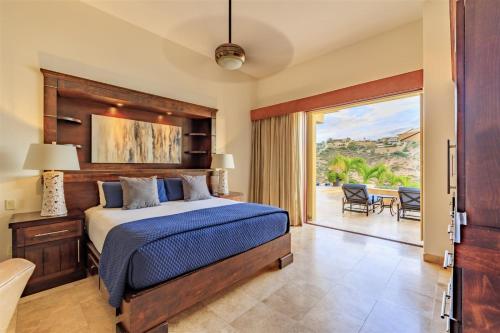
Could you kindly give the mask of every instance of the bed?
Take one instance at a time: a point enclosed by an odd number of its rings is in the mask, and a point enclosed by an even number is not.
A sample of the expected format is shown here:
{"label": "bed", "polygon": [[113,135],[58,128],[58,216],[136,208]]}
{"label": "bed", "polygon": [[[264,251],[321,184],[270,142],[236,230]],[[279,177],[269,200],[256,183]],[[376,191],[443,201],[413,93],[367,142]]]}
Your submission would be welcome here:
{"label": "bed", "polygon": [[[180,101],[42,69],[44,80],[44,143],[54,142],[72,144],[77,147],[81,171],[67,171],[64,175],[64,188],[67,208],[85,211],[100,204],[96,181],[117,181],[119,176],[173,178],[183,175],[204,175],[210,183],[211,152],[215,149],[217,109]],[[205,252],[216,253],[210,249],[179,249],[170,253],[170,265],[173,261],[173,257],[190,253],[192,257],[171,272],[162,272],[158,278],[149,280],[155,267],[141,267],[141,263],[148,262],[148,251],[131,251],[125,263],[131,262],[131,273],[128,277],[128,268],[120,272],[126,272],[122,290],[113,288],[112,294],[98,278],[100,291],[116,306],[116,330],[130,332],[167,332],[169,319],[178,313],[206,299],[239,281],[254,275],[264,268],[271,265],[282,267],[292,262],[291,239],[288,229],[283,233],[282,217],[273,225],[279,232],[257,240],[252,237],[244,242],[242,247],[225,249],[208,259]],[[92,115],[110,116],[138,121],[177,126],[182,128],[182,156],[180,163],[92,163]],[[126,225],[144,225],[133,221],[164,216],[164,212],[154,217],[134,216],[137,212],[127,211],[130,221],[113,215],[118,213],[106,213],[96,209],[88,213],[96,219],[89,223],[87,230],[88,241],[85,247],[81,246],[75,250],[85,258],[89,273],[95,275],[106,269],[113,275],[114,270],[106,262],[119,262],[120,256],[106,255],[106,237],[116,228],[125,233],[129,231]],[[182,208],[183,202],[169,206],[169,210],[177,210],[178,216],[192,211],[193,207]],[[159,255],[158,266],[165,265],[164,255]],[[221,201],[216,201],[229,207],[237,204]],[[139,271],[144,271],[143,277],[134,275]],[[206,209],[217,209],[217,207],[205,207],[195,211]],[[230,237],[233,229],[229,228],[226,236]],[[209,237],[209,233],[198,237]],[[190,241],[198,244],[204,241]],[[118,238],[126,237],[118,233]],[[166,228],[162,232],[170,233]]]}
{"label": "bed", "polygon": [[[99,207],[95,179],[115,180],[117,175],[65,175],[66,198],[70,198],[67,205],[72,208],[76,205],[86,212],[86,230],[88,238],[87,266],[90,274],[99,275],[99,287],[112,306],[116,308],[117,331],[130,332],[168,332],[168,320],[180,312],[207,299],[237,282],[254,275],[266,267],[273,266],[281,268],[293,262],[287,212],[274,207],[245,203],[219,198],[191,202],[179,201],[169,201],[156,207],[133,210],[112,209]],[[179,174],[168,171],[169,176],[175,177]],[[143,172],[140,176],[149,176]]]}
{"label": "bed", "polygon": [[118,309],[126,289],[139,290],[150,287],[251,249],[275,239],[285,234],[289,227],[287,212],[278,208],[217,198],[212,199],[188,202],[182,200],[162,203],[160,206],[127,211],[119,208],[104,208],[100,206],[90,208],[85,212],[89,239],[99,253],[101,269],[100,275],[109,294],[109,303]]}

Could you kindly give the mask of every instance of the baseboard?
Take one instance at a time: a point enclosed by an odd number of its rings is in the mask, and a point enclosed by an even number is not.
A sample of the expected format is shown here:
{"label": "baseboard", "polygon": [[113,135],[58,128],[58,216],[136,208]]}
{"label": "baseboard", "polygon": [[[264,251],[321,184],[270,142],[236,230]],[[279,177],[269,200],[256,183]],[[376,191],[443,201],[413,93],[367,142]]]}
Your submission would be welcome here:
{"label": "baseboard", "polygon": [[437,264],[442,265],[444,260],[444,257],[425,253],[423,255],[423,259],[425,262]]}

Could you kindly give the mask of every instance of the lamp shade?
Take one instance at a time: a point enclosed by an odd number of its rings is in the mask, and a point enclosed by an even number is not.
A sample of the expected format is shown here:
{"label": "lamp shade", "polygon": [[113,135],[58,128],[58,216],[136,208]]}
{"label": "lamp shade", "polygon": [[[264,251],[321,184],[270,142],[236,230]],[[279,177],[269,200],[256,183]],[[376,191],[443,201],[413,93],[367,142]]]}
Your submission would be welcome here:
{"label": "lamp shade", "polygon": [[80,168],[76,148],[70,145],[44,144],[31,144],[28,151],[23,167],[24,169],[39,170],[80,170]]}
{"label": "lamp shade", "polygon": [[212,159],[211,168],[214,169],[232,169],[236,166],[234,166],[234,162],[233,155],[231,154],[214,154],[213,156],[212,154]]}

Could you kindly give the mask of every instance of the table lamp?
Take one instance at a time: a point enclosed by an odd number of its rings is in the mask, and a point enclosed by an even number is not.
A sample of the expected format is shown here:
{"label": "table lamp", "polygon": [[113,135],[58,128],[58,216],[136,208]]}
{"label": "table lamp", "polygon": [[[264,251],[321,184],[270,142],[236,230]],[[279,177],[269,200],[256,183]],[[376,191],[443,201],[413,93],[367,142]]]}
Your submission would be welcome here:
{"label": "table lamp", "polygon": [[52,144],[31,144],[28,151],[26,159],[24,163],[23,169],[38,170],[51,170],[43,172],[43,194],[41,216],[59,216],[67,214],[67,210],[65,200],[63,182],[63,172],[53,170],[80,170],[76,147],[69,145],[58,145],[54,143]]}
{"label": "table lamp", "polygon": [[211,168],[217,170],[214,172],[218,173],[218,185],[216,188],[216,194],[224,195],[229,193],[228,184],[227,173],[227,169],[234,169],[234,160],[232,154],[213,154],[212,159]]}

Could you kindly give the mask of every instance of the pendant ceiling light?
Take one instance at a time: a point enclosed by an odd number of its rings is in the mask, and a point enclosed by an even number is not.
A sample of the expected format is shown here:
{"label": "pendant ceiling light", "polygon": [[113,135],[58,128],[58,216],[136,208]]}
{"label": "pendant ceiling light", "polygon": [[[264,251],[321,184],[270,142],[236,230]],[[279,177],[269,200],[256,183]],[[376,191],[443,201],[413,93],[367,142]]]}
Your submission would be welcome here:
{"label": "pendant ceiling light", "polygon": [[242,66],[245,61],[245,53],[242,47],[238,45],[231,42],[232,21],[231,17],[232,15],[231,4],[231,0],[229,0],[229,42],[220,45],[216,48],[215,53],[215,59],[218,65],[225,69],[230,70],[234,70],[238,69]]}

